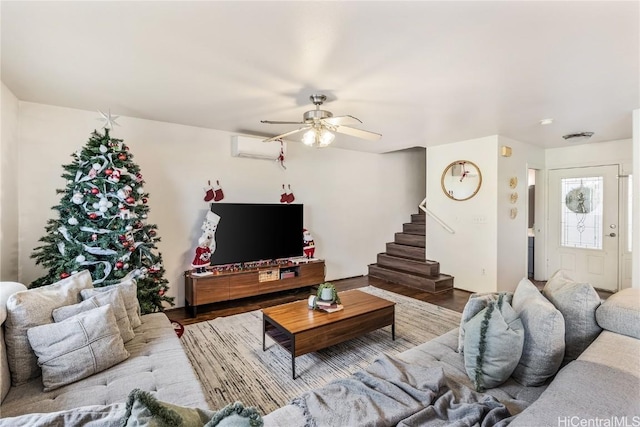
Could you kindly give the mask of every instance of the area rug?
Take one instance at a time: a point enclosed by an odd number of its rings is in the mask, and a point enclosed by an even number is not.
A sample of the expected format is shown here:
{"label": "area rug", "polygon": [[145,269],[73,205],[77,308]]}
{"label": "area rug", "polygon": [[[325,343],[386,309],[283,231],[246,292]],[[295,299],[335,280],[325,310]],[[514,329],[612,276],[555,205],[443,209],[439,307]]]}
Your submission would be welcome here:
{"label": "area rug", "polygon": [[460,313],[401,295],[370,286],[359,289],[396,303],[396,341],[392,340],[390,326],[318,352],[296,357],[296,380],[291,378],[291,356],[267,336],[266,351],[262,351],[262,314],[259,310],[186,326],[181,341],[201,383],[211,409],[218,409],[236,401],[258,408],[261,414],[266,414],[286,404],[293,398],[310,389],[319,387],[336,378],[343,378],[367,366],[382,353],[392,355],[402,352],[442,334],[458,326],[460,321]]}

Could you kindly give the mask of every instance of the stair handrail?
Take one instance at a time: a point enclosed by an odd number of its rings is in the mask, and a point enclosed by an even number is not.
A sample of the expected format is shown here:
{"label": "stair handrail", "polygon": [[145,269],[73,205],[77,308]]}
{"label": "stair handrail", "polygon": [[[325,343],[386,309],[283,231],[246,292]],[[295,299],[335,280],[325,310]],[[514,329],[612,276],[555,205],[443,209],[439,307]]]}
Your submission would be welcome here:
{"label": "stair handrail", "polygon": [[455,230],[447,224],[430,210],[426,207],[426,203],[427,199],[426,196],[423,201],[420,203],[418,207],[424,212],[432,218],[441,226],[448,232],[451,234],[455,234]]}

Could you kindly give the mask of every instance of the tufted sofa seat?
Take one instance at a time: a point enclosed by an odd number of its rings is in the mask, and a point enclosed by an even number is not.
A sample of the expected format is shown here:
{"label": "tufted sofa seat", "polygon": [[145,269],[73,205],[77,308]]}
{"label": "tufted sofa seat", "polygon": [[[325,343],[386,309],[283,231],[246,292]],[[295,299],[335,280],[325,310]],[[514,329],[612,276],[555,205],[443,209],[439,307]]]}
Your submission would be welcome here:
{"label": "tufted sofa seat", "polygon": [[[129,393],[136,388],[152,392],[160,400],[180,405],[204,408],[208,407],[199,382],[183,349],[182,345],[166,315],[161,312],[141,316],[142,324],[135,329],[135,338],[124,345],[130,354],[129,358],[106,370],[79,381],[48,392],[43,392],[42,378],[36,378],[23,385],[10,387],[0,407],[0,417],[5,418],[30,413],[46,413],[66,410],[88,405],[108,405],[125,402]],[[5,310],[7,293],[3,291],[0,295],[0,311]],[[10,381],[4,369],[1,380],[4,389]],[[3,338],[2,343],[2,356],[5,360],[4,342]],[[1,313],[0,319],[4,322],[7,313]],[[4,286],[4,283],[0,283],[0,292]]]}

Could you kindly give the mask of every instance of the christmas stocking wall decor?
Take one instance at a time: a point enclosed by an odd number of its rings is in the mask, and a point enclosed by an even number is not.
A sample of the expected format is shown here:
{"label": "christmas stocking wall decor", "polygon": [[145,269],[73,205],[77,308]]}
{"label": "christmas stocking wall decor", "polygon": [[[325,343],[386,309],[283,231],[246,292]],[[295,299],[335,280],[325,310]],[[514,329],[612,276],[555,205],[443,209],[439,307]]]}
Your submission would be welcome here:
{"label": "christmas stocking wall decor", "polygon": [[282,203],[286,203],[288,199],[288,193],[287,195],[285,184],[283,184],[282,187],[282,191],[280,201]]}
{"label": "christmas stocking wall decor", "polygon": [[292,203],[294,200],[295,202],[295,197],[291,190],[291,187],[289,183],[288,188],[288,194],[287,198],[286,203]]}
{"label": "christmas stocking wall decor", "polygon": [[209,202],[214,199],[214,191],[211,185],[210,181],[208,181],[208,186],[204,189],[205,193],[204,201],[207,202]]}
{"label": "christmas stocking wall decor", "polygon": [[216,182],[216,186],[214,189],[214,195],[213,199],[215,202],[219,202],[220,201],[224,198],[224,194],[222,189],[218,180]]}

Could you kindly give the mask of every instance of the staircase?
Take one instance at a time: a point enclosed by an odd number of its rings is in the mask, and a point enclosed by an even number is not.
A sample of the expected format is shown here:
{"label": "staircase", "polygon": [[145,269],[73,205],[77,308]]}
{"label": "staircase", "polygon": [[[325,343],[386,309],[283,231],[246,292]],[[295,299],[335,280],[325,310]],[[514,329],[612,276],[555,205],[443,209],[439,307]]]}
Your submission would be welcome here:
{"label": "staircase", "polygon": [[395,234],[395,241],[386,244],[386,252],[377,255],[377,263],[369,265],[369,276],[423,290],[430,293],[441,293],[453,289],[453,277],[445,274],[440,274],[439,262],[426,260],[425,243],[425,213],[411,214],[411,223],[403,223],[403,231]]}

